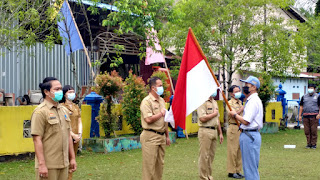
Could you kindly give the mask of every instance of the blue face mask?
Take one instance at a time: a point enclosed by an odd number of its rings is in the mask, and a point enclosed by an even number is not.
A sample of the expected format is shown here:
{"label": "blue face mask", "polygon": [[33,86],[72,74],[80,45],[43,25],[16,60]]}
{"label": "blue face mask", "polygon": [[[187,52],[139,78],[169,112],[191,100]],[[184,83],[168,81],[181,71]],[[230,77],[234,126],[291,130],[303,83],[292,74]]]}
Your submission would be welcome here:
{"label": "blue face mask", "polygon": [[210,96],[214,98],[215,96],[216,98],[217,92],[217,91],[216,91]]}
{"label": "blue face mask", "polygon": [[61,101],[63,97],[63,93],[61,89],[60,91],[55,92],[54,95],[55,95],[54,98],[51,99],[56,102],[57,102]]}
{"label": "blue face mask", "polygon": [[75,93],[68,93],[67,96],[68,100],[73,101],[75,98]]}
{"label": "blue face mask", "polygon": [[162,86],[161,87],[157,87],[157,89],[156,93],[160,96],[163,94],[164,90]]}
{"label": "blue face mask", "polygon": [[234,97],[237,99],[241,98],[242,93],[241,92],[237,92],[237,94],[236,92]]}

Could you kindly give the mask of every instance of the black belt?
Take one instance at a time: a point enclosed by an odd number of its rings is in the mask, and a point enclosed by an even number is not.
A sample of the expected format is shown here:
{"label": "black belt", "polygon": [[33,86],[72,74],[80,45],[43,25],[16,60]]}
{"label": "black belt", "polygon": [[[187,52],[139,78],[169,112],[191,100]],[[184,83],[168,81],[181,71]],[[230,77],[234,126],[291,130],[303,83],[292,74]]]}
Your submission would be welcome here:
{"label": "black belt", "polygon": [[257,129],[241,129],[241,132],[257,132],[259,130]]}
{"label": "black belt", "polygon": [[246,134],[253,142],[254,140],[254,139],[250,133],[247,132],[258,132],[258,129],[240,129],[241,131],[242,132]]}
{"label": "black belt", "polygon": [[232,124],[233,125],[237,125],[237,123],[230,123],[230,126]]}
{"label": "black belt", "polygon": [[164,132],[159,132],[152,129],[144,129],[144,130],[153,132],[160,135],[164,135],[166,133]]}
{"label": "black belt", "polygon": [[217,128],[213,127],[201,126],[199,127],[202,128],[206,128],[215,130]]}

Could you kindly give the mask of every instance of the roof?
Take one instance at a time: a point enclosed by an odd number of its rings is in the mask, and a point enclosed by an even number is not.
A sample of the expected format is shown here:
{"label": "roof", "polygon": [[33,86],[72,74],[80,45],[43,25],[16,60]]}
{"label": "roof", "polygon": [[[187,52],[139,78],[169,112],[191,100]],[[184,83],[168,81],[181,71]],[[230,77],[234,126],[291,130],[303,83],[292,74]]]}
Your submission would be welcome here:
{"label": "roof", "polygon": [[286,9],[282,9],[289,17],[294,18],[298,20],[302,23],[307,21],[307,18],[302,15],[299,11],[292,6],[290,6]]}
{"label": "roof", "polygon": [[309,74],[300,73],[298,77],[300,78],[304,78],[313,79],[318,78],[316,76],[308,75]]}
{"label": "roof", "polygon": [[306,72],[301,72],[301,74],[308,75],[309,76],[320,77],[320,73]]}
{"label": "roof", "polygon": [[[113,11],[118,11],[117,7],[115,6],[103,3],[95,3],[89,0],[81,0],[81,4],[82,3],[86,5],[92,6],[96,6],[103,9],[107,9]],[[68,0],[69,2],[73,2],[78,3],[78,0]]]}

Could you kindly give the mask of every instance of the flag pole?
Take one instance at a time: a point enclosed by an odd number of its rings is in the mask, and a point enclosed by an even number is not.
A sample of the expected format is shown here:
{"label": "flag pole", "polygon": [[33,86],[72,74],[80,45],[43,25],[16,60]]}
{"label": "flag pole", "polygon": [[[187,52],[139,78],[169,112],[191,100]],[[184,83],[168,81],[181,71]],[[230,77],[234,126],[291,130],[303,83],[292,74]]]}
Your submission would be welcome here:
{"label": "flag pole", "polygon": [[[220,86],[220,84],[217,79],[211,68],[211,67],[208,62],[208,61],[201,48],[201,47],[198,42],[190,26],[189,29],[189,30],[191,34],[194,41],[195,41],[196,45],[205,61],[215,81],[219,88]],[[232,111],[232,109],[223,91],[220,88],[220,91],[222,95],[224,100],[230,111]],[[237,119],[235,119],[236,122],[239,128],[240,125]]]}
{"label": "flag pole", "polygon": [[173,84],[170,73],[169,69],[167,65],[166,60],[164,60],[165,67],[167,70],[170,83],[172,92],[174,96],[175,91],[173,85]]}
{"label": "flag pole", "polygon": [[[167,69],[170,82],[170,83],[172,90],[173,96],[175,92],[173,85],[173,84],[170,73],[169,69],[167,65],[166,60],[164,62],[166,69]],[[187,129],[185,129],[186,138],[189,139],[188,136]]]}
{"label": "flag pole", "polygon": [[92,76],[93,79],[95,75],[95,74],[92,68],[91,61],[86,47],[83,40],[80,32],[77,25],[74,17],[69,4],[68,1],[69,0],[65,0],[68,6],[71,16],[76,28],[78,34],[80,39],[83,46],[83,48],[85,52],[85,54],[87,58],[87,62],[91,70]]}

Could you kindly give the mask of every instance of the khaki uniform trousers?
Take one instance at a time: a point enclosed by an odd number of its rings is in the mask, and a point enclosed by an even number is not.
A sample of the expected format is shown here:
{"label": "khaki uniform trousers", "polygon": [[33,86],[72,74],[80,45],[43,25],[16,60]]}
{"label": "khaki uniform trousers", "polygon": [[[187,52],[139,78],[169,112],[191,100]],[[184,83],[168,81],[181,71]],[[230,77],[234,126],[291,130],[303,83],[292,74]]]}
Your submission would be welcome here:
{"label": "khaki uniform trousers", "polygon": [[145,180],[161,180],[162,178],[164,163],[166,140],[165,135],[160,135],[153,132],[144,130],[141,134],[140,136],[140,140],[142,147],[142,179]]}
{"label": "khaki uniform trousers", "polygon": [[35,169],[36,176],[36,180],[67,180],[68,178],[68,172],[69,168],[67,166],[66,168],[58,169],[48,169],[48,178],[41,178],[39,174],[38,168]]}
{"label": "khaki uniform trousers", "polygon": [[[74,151],[75,157],[77,155],[79,144],[79,142],[75,144],[73,142]],[[68,180],[72,180],[72,176],[73,172],[68,172]]]}
{"label": "khaki uniform trousers", "polygon": [[199,128],[198,134],[199,144],[200,144],[199,157],[198,163],[199,169],[199,176],[201,180],[211,180],[213,179],[212,174],[212,163],[214,159],[216,148],[217,136],[217,130],[210,129],[206,128]]}
{"label": "khaki uniform trousers", "polygon": [[227,172],[230,173],[240,173],[242,169],[242,163],[241,152],[239,142],[240,133],[239,129],[237,125],[230,124],[227,130]]}

